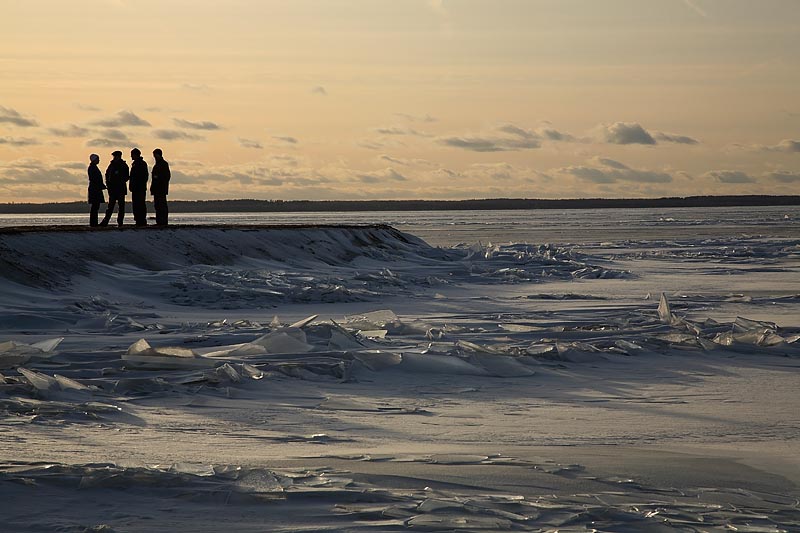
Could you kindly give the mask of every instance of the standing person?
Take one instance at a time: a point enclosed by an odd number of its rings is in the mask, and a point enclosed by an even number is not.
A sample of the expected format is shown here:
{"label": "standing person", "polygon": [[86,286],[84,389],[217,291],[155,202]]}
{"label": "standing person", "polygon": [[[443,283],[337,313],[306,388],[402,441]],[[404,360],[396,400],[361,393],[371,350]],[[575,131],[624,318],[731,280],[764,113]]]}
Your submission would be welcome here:
{"label": "standing person", "polygon": [[113,212],[115,204],[119,202],[119,210],[117,220],[119,227],[123,225],[125,213],[125,197],[127,194],[127,182],[129,179],[129,168],[126,162],[122,158],[122,151],[115,151],[111,153],[113,158],[109,165],[105,173],[106,184],[109,194],[108,206],[104,218],[100,223],[100,226],[107,226]]}
{"label": "standing person", "polygon": [[96,154],[90,154],[90,164],[87,169],[88,173],[88,202],[90,205],[90,226],[94,227],[98,226],[98,216],[100,204],[105,203],[105,199],[103,191],[107,188],[104,183],[102,174],[98,167],[101,158]]}
{"label": "standing person", "polygon": [[146,203],[147,184],[148,178],[148,169],[146,161],[141,156],[141,152],[137,147],[131,150],[132,165],[131,163],[129,186],[132,198],[131,203],[136,226],[147,226],[147,212]]}
{"label": "standing person", "polygon": [[169,183],[171,175],[169,165],[167,161],[163,159],[162,150],[157,147],[153,152],[155,163],[152,170],[152,179],[150,189],[153,199],[156,220],[156,224],[164,226],[168,225],[168,213],[167,198],[169,187]]}

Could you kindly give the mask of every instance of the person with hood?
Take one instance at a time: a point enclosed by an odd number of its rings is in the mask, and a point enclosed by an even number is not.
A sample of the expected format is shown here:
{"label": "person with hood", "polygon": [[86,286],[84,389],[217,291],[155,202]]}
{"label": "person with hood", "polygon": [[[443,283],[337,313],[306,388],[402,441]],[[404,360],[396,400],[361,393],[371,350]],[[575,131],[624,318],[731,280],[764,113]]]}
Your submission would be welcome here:
{"label": "person with hood", "polygon": [[90,226],[94,227],[98,226],[98,216],[100,204],[105,203],[105,197],[103,192],[106,188],[104,183],[102,174],[98,167],[101,158],[96,154],[91,154],[89,158],[90,164],[87,169],[88,173],[88,202],[90,205]]}
{"label": "person with hood", "polygon": [[155,211],[156,223],[158,225],[164,226],[168,225],[168,214],[167,197],[169,189],[169,183],[171,175],[169,165],[167,161],[163,159],[162,149],[156,148],[153,152],[155,163],[152,170],[152,178],[150,191],[153,196],[153,202]]}
{"label": "person with hood", "polygon": [[127,194],[127,183],[129,179],[129,168],[126,162],[122,158],[122,152],[117,150],[111,153],[113,158],[108,167],[105,173],[106,185],[109,193],[108,206],[104,218],[99,225],[102,226],[107,226],[114,210],[115,204],[119,202],[119,208],[117,220],[118,226],[122,227],[125,214],[125,197]]}
{"label": "person with hood", "polygon": [[139,227],[147,225],[147,216],[146,199],[148,176],[148,167],[146,162],[141,156],[141,152],[137,147],[131,150],[132,165],[131,163],[129,185],[132,198],[131,201],[133,214],[135,221],[135,225]]}

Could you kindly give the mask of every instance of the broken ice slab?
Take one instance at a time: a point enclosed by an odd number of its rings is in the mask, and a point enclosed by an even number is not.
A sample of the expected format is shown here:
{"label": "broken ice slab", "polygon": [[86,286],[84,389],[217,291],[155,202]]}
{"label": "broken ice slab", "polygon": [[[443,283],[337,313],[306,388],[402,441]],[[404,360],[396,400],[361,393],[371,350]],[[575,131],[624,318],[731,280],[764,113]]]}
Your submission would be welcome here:
{"label": "broken ice slab", "polygon": [[55,349],[65,338],[59,337],[31,344],[18,343],[14,341],[8,341],[0,343],[0,368],[11,368],[26,363],[32,359],[40,359],[52,357],[55,353]]}
{"label": "broken ice slab", "polygon": [[379,371],[394,366],[398,365],[402,362],[403,358],[401,354],[378,351],[366,350],[353,353],[353,357],[369,369],[375,371]]}
{"label": "broken ice slab", "polygon": [[75,395],[90,394],[98,389],[95,387],[89,387],[75,380],[56,374],[52,376],[22,367],[16,369],[23,377],[35,390],[37,394],[43,397],[49,398],[54,395],[62,397],[66,394],[68,396]]}
{"label": "broken ice slab", "polygon": [[17,370],[37,391],[44,392],[58,390],[58,383],[56,379],[45,374],[21,367]]}
{"label": "broken ice slab", "polygon": [[333,325],[330,329],[330,338],[328,344],[328,350],[359,350],[365,347],[358,339],[334,321],[332,321]]}
{"label": "broken ice slab", "polygon": [[386,329],[390,333],[397,330],[402,327],[402,323],[395,313],[390,310],[379,310],[357,315],[346,315],[344,325],[349,328],[355,330],[381,330]]}
{"label": "broken ice slab", "polygon": [[743,345],[767,347],[772,346],[777,346],[786,343],[786,339],[779,335],[774,330],[767,328],[757,328],[759,329],[750,330],[737,333],[733,332],[721,333],[714,338],[712,342],[726,346],[733,346],[737,344]]}
{"label": "broken ice slab", "polygon": [[671,324],[675,318],[671,311],[671,307],[666,295],[662,291],[660,298],[658,309],[658,314],[661,321],[666,324]]}
{"label": "broken ice slab", "polygon": [[[294,323],[289,326],[289,328],[302,328],[314,321],[319,315],[315,314]],[[277,319],[277,315],[275,318]]]}
{"label": "broken ice slab", "polygon": [[284,353],[307,353],[313,351],[314,347],[307,342],[307,338],[305,332],[299,328],[290,326],[269,333],[250,342],[250,344],[258,345],[263,347],[267,353],[273,354]]}
{"label": "broken ice slab", "polygon": [[379,330],[362,330],[358,331],[358,335],[365,338],[378,339],[382,339],[386,337],[388,331],[384,329]]}
{"label": "broken ice slab", "polygon": [[212,358],[245,357],[263,355],[268,353],[266,348],[262,345],[251,343],[243,343],[239,344],[206,348],[199,348],[194,352],[205,357]]}
{"label": "broken ice slab", "polygon": [[777,324],[770,322],[752,320],[742,317],[737,317],[734,322],[732,327],[734,333],[738,333],[749,332],[755,330],[762,330],[767,329],[775,332],[778,328]]}
{"label": "broken ice slab", "polygon": [[217,365],[218,361],[198,355],[193,351],[185,348],[175,347],[154,348],[144,339],[140,339],[129,348],[122,358],[125,362],[138,367],[164,369],[188,369],[211,368]]}

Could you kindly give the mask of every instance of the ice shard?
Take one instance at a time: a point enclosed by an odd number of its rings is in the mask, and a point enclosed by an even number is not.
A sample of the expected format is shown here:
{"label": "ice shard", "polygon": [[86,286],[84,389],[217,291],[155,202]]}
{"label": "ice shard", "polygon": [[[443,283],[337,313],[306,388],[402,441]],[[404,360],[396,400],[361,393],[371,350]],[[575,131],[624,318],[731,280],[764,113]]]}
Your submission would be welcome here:
{"label": "ice shard", "polygon": [[660,298],[658,309],[658,314],[661,321],[666,324],[672,324],[675,318],[672,313],[670,304],[665,293],[662,292]]}
{"label": "ice shard", "polygon": [[302,329],[290,326],[269,333],[252,341],[251,344],[262,346],[267,352],[272,354],[281,353],[306,353],[314,350],[314,346],[308,344],[306,336]]}
{"label": "ice shard", "polygon": [[52,357],[55,353],[55,349],[65,338],[59,337],[38,342],[33,344],[18,343],[14,341],[7,341],[0,343],[0,368],[12,368],[26,363],[33,359],[42,359]]}
{"label": "ice shard", "polygon": [[219,363],[215,360],[201,356],[188,349],[176,347],[153,348],[145,339],[141,339],[132,345],[122,357],[124,361],[132,366],[148,368],[169,369],[191,369],[212,368]]}

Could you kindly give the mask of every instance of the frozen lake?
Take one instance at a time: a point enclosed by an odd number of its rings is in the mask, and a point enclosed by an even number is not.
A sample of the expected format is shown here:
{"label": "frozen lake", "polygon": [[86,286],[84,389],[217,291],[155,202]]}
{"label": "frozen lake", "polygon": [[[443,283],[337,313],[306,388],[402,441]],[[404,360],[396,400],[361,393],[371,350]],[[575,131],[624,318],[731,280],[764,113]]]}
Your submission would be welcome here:
{"label": "frozen lake", "polygon": [[[420,237],[432,244],[448,246],[460,243],[567,242],[577,243],[643,239],[661,239],[731,235],[762,235],[768,237],[791,237],[800,234],[800,206],[746,207],[630,209],[534,210],[382,212],[308,213],[228,213],[170,214],[173,224],[231,224],[387,224]],[[78,225],[88,223],[88,215],[0,215],[0,227],[36,225]],[[131,225],[133,221],[129,214],[127,221]]]}
{"label": "frozen lake", "polygon": [[[14,531],[212,532],[224,527],[237,531],[652,531],[660,533],[721,531],[800,532],[800,240],[797,209],[703,209],[216,215],[175,215],[176,228],[0,233],[0,501],[4,502],[4,527]],[[3,217],[4,225],[81,224],[84,217]],[[276,224],[282,227],[251,229],[246,224]]]}

